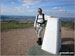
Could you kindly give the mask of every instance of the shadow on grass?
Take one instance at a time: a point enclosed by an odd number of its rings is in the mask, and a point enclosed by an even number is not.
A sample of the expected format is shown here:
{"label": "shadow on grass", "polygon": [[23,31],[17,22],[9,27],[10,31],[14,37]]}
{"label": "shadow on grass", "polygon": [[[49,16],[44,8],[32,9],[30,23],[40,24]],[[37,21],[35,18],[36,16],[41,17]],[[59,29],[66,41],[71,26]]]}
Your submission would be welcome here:
{"label": "shadow on grass", "polygon": [[[74,38],[62,38],[62,43],[67,42],[67,44],[62,44],[62,48],[61,46],[62,50],[63,51],[67,51],[74,52]],[[72,41],[72,43],[68,43],[68,41]]]}
{"label": "shadow on grass", "polygon": [[62,54],[60,55],[69,55],[67,56],[72,55],[74,56],[74,42],[74,38],[62,38],[62,43],[64,42],[72,41],[73,43],[72,44],[70,43],[66,44],[62,44],[61,46],[61,48],[59,52]]}
{"label": "shadow on grass", "polygon": [[74,38],[70,38],[72,37],[68,38],[62,38],[62,43],[65,42],[69,41],[73,41],[74,43]]}
{"label": "shadow on grass", "polygon": [[60,52],[74,52],[74,44],[62,44],[61,47]]}
{"label": "shadow on grass", "polygon": [[59,52],[61,56],[67,55],[68,56],[72,56],[70,55],[74,56],[74,44],[68,44],[64,45],[64,43],[61,47],[60,51]]}

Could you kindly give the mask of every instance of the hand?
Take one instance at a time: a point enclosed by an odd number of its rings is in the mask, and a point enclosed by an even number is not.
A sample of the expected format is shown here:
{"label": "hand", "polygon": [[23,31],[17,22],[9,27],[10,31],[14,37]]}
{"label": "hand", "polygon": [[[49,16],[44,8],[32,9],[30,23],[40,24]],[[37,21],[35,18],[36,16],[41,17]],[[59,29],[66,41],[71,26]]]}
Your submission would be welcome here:
{"label": "hand", "polygon": [[35,29],[36,31],[36,27],[34,27]]}

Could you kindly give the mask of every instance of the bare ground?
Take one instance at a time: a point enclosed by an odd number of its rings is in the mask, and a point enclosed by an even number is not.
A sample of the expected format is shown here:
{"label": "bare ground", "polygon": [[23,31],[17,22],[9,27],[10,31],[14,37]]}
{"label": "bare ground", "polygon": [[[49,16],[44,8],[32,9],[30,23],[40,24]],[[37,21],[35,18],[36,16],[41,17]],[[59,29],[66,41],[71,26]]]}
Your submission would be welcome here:
{"label": "bare ground", "polygon": [[[29,28],[19,29],[14,29],[3,32],[1,32],[1,54],[4,55],[26,55],[29,49],[30,48],[35,44],[36,44],[37,39],[36,34],[36,32],[33,27]],[[74,43],[74,31],[73,30],[69,30],[62,28],[62,44],[68,45],[73,45]],[[72,49],[74,48],[71,46],[68,47]],[[44,30],[43,32],[42,36],[44,34]]]}

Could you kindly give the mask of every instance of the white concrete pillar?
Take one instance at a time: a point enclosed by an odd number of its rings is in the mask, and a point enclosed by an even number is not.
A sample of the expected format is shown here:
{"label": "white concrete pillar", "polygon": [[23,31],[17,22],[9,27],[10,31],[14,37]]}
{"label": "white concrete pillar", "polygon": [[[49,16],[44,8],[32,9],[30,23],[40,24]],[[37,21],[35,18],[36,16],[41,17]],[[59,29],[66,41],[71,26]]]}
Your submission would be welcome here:
{"label": "white concrete pillar", "polygon": [[61,21],[57,18],[48,18],[47,24],[46,27],[43,41],[42,48],[44,50],[53,54],[58,54],[59,51],[61,47]]}

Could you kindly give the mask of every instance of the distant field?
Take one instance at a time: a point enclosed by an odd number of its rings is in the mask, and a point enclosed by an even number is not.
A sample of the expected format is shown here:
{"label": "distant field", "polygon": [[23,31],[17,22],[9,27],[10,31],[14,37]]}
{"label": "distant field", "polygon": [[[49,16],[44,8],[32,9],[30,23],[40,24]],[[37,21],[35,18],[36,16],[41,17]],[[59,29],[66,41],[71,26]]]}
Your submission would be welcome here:
{"label": "distant field", "polygon": [[[33,26],[33,24],[30,24],[26,23],[28,24],[22,23],[13,23],[9,22],[11,23],[2,23],[0,24],[1,26],[1,31],[3,31],[11,29],[24,28],[34,27]],[[74,23],[63,23],[62,21],[61,27],[65,28],[74,29]]]}
{"label": "distant field", "polygon": [[73,22],[63,23],[62,21],[62,27],[65,28],[73,29],[74,31],[74,23]]}
{"label": "distant field", "polygon": [[1,23],[1,31],[12,29],[22,28],[26,28],[34,26],[32,25],[34,24],[30,24],[18,23]]}

